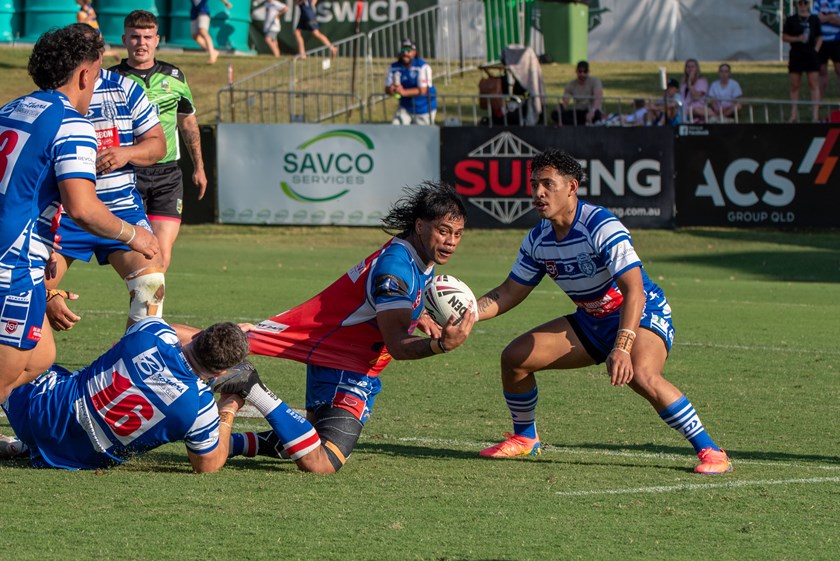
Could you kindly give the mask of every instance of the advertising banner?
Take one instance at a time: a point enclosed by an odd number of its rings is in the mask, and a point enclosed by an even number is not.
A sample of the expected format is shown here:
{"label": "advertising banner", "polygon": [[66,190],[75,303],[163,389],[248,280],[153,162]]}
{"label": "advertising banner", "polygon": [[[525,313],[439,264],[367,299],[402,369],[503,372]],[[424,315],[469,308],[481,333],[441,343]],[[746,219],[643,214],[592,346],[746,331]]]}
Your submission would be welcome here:
{"label": "advertising banner", "polygon": [[219,223],[254,224],[339,225],[378,226],[392,203],[401,196],[403,187],[439,179],[439,128],[423,126],[361,125],[355,126],[292,124],[280,125],[230,124],[218,124],[218,137]]}
{"label": "advertising banner", "polygon": [[578,192],[580,198],[606,207],[631,228],[668,228],[673,226],[674,207],[673,166],[674,129],[667,127],[618,128],[614,127],[572,127],[554,128],[532,127],[491,128],[477,127],[444,127],[441,132],[441,179],[455,185],[458,191],[469,203],[468,227],[489,228],[531,228],[538,219],[533,209],[529,182],[531,157],[551,146],[566,151],[579,159],[587,176]]}
{"label": "advertising banner", "polygon": [[840,166],[836,166],[840,153],[840,126],[810,125],[791,126],[747,125],[736,126],[728,125],[706,126],[680,125],[676,141],[677,193],[677,226],[790,227],[840,227],[837,211],[840,202]]}

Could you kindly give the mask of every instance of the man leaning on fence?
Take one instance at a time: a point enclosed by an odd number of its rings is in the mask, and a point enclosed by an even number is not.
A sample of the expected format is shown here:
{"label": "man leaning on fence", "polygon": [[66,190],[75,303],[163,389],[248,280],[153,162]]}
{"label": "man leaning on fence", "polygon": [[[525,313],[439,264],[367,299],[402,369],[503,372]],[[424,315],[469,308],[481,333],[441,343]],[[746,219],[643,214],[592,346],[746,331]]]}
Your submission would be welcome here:
{"label": "man leaning on fence", "polygon": [[417,57],[417,47],[411,39],[404,39],[401,44],[397,60],[390,65],[385,84],[385,93],[393,96],[399,100],[399,105],[391,124],[402,125],[414,124],[427,125],[434,125],[437,105],[436,96],[436,91],[432,83],[432,69],[423,59]]}

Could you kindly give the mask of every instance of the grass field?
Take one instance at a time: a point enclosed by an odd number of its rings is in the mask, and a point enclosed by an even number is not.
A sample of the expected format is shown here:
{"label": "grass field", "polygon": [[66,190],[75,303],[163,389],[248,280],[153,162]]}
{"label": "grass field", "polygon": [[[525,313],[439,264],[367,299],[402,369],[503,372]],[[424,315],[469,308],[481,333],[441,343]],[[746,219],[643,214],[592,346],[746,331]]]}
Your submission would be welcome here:
{"label": "grass field", "polygon": [[[734,473],[708,478],[690,473],[696,461],[689,445],[628,389],[610,388],[603,367],[540,374],[539,430],[547,450],[539,459],[481,460],[476,453],[511,427],[498,380],[498,354],[512,337],[536,324],[570,311],[572,305],[556,287],[544,282],[521,306],[499,319],[477,325],[468,343],[453,353],[420,361],[392,363],[383,374],[384,388],[358,446],[345,468],[335,476],[302,475],[288,461],[234,458],[220,474],[191,475],[182,444],[170,444],[118,469],[102,472],[32,471],[24,461],[0,462],[2,560],[432,559],[437,560],[648,559],[836,560],[840,549],[840,452],[840,355],[836,335],[840,312],[840,239],[839,234],[716,230],[652,231],[634,231],[635,242],[650,276],[664,287],[674,309],[677,337],[665,374],[691,398],[712,437],[734,458]],[[220,320],[259,320],[296,304],[335,279],[387,238],[375,229],[319,229],[195,226],[183,228],[168,277],[165,315],[170,321],[204,325]],[[110,269],[76,264],[64,285],[83,294],[75,307],[84,318],[72,331],[58,334],[59,362],[75,368],[93,359],[120,336],[126,305],[125,288]],[[495,286],[508,272],[523,231],[468,231],[452,263],[441,269],[467,281],[478,295]],[[263,379],[290,404],[301,407],[305,385],[301,364],[256,356]],[[263,420],[238,418],[234,429],[263,429]],[[0,416],[0,432],[10,432],[6,419]]]}

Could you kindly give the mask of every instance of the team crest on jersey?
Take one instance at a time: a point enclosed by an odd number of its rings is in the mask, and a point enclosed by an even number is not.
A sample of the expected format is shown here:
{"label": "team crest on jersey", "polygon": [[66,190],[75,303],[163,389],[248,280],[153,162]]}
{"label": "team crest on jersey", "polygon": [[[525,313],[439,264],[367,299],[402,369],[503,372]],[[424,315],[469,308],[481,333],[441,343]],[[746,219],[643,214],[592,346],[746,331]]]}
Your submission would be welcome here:
{"label": "team crest on jersey", "polygon": [[118,114],[116,105],[114,101],[109,99],[103,101],[102,106],[102,116],[110,121],[115,121]]}
{"label": "team crest on jersey", "polygon": [[151,348],[132,358],[132,362],[143,378],[148,388],[152,391],[165,403],[169,405],[188,390],[186,384],[176,378],[166,366],[162,356],[157,348]]}
{"label": "team crest on jersey", "polygon": [[183,204],[182,199],[177,199],[176,208],[177,212],[179,215],[182,214]]}
{"label": "team crest on jersey", "polygon": [[160,84],[161,89],[165,92],[169,92],[171,90],[171,86],[168,80],[162,80]]}
{"label": "team crest on jersey", "polygon": [[582,253],[577,256],[577,260],[578,266],[581,272],[588,277],[591,277],[595,275],[597,268],[595,264],[591,258],[589,254]]}
{"label": "team crest on jersey", "polygon": [[548,273],[551,278],[556,278],[558,274],[558,271],[555,260],[547,260],[545,263],[547,273]]}
{"label": "team crest on jersey", "polygon": [[17,321],[13,320],[7,320],[5,327],[5,329],[6,333],[11,334],[9,335],[14,334],[17,330],[19,325]]}

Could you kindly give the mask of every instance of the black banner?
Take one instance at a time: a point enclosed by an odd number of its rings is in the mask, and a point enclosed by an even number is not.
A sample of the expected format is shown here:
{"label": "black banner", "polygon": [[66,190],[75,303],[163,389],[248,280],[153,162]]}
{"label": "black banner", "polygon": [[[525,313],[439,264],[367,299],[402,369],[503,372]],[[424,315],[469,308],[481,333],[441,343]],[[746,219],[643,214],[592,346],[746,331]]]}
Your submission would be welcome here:
{"label": "black banner", "polygon": [[469,228],[528,228],[537,223],[537,217],[532,207],[529,179],[531,157],[550,146],[563,149],[581,161],[587,174],[578,194],[580,198],[608,208],[630,228],[673,228],[674,212],[674,129],[670,127],[619,128],[615,127],[570,127],[554,128],[532,127],[488,128],[480,127],[441,127],[441,179],[454,185],[469,204]]}
{"label": "black banner", "polygon": [[840,153],[840,127],[821,125],[729,125],[697,126],[684,125],[677,127],[678,135],[675,146],[677,175],[676,182],[677,226],[787,227],[840,227],[837,209],[840,204],[840,166],[836,166]]}

